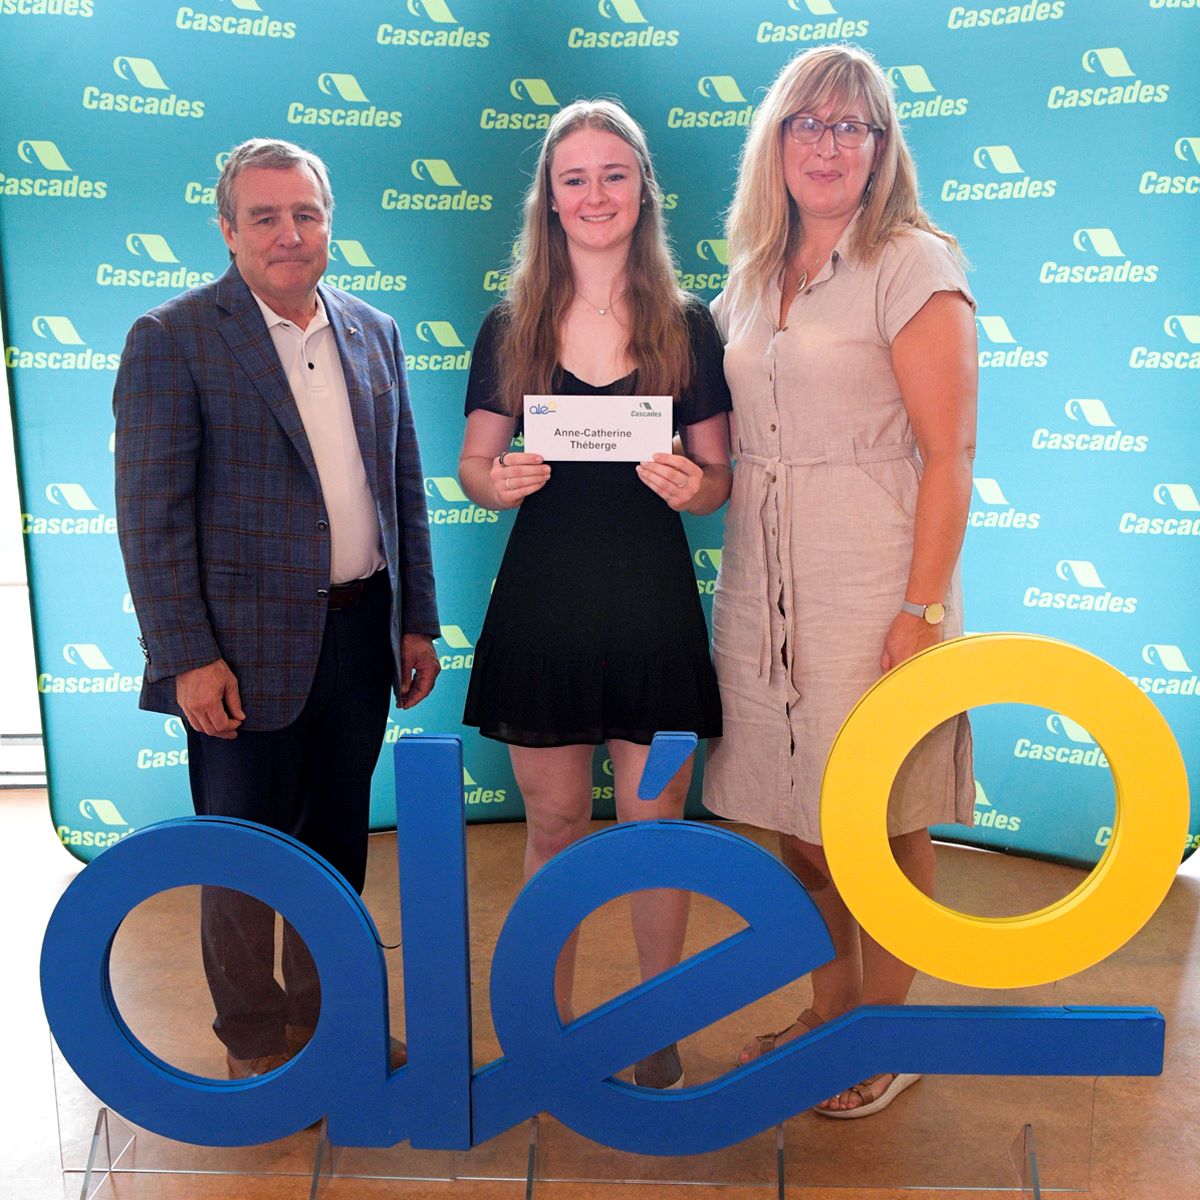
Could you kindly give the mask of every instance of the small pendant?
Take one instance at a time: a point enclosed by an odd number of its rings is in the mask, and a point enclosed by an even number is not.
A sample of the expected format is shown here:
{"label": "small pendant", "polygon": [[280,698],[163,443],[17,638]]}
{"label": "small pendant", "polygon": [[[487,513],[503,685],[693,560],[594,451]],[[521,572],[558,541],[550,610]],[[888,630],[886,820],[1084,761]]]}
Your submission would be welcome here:
{"label": "small pendant", "polygon": [[803,269],[797,281],[796,289],[797,293],[801,292],[805,287],[808,281],[808,271]]}
{"label": "small pendant", "polygon": [[596,310],[600,316],[604,316],[608,313],[608,308],[599,308]]}

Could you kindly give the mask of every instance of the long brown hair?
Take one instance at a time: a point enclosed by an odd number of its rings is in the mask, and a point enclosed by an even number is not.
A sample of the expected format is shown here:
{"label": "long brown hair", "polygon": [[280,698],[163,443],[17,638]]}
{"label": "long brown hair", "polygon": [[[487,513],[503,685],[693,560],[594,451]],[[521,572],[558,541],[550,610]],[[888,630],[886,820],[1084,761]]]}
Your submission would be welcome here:
{"label": "long brown hair", "polygon": [[563,225],[550,208],[550,170],[556,148],[564,138],[584,127],[612,133],[631,146],[640,167],[642,202],[626,265],[626,300],[630,321],[627,353],[638,368],[638,388],[647,394],[675,395],[690,382],[692,366],[685,312],[686,294],[677,285],[674,260],[663,227],[661,197],[643,130],[621,106],[609,100],[579,100],[557,112],[543,140],[534,176],[525,198],[523,227],[514,251],[499,348],[500,399],[508,413],[521,414],[524,394],[549,394],[559,356],[559,330],[576,292]]}

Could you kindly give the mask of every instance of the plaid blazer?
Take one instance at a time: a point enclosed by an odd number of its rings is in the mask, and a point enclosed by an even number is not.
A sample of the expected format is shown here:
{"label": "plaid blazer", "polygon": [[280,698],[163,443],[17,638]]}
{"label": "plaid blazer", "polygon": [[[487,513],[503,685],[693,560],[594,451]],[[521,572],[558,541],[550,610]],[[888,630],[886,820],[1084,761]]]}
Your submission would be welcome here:
{"label": "plaid blazer", "polygon": [[[331,550],[328,520],[309,441],[262,313],[234,264],[219,279],[179,296],[139,318],[128,335],[114,387],[117,516],[120,542],[146,659],[140,707],[177,714],[174,676],[224,657],[237,677],[248,730],[282,729],[300,714],[315,675],[326,617]],[[423,476],[412,421],[399,331],[391,318],[344,292],[319,285],[343,367],[365,473],[375,499],[394,602],[390,647],[399,681],[401,633],[439,634]]]}

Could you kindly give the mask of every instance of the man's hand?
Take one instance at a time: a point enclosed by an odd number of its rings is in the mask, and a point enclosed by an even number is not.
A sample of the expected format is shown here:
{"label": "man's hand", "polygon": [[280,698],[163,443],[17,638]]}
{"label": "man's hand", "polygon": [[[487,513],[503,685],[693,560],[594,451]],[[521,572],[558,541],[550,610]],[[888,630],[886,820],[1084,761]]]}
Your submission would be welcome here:
{"label": "man's hand", "polygon": [[401,690],[400,707],[406,709],[415,706],[430,693],[441,668],[431,637],[419,634],[403,634],[401,642]]}
{"label": "man's hand", "polygon": [[237,737],[236,731],[246,718],[240,700],[237,679],[223,658],[212,663],[180,674],[176,678],[176,700],[187,722],[195,731],[228,740]]}

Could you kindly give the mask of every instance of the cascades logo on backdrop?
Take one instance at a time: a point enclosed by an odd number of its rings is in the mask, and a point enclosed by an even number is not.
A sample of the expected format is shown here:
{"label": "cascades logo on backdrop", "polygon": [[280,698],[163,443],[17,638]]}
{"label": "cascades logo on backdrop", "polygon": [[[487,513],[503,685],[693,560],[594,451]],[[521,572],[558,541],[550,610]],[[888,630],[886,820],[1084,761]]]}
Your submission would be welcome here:
{"label": "cascades logo on backdrop", "polygon": [[[798,22],[765,20],[759,21],[755,29],[755,41],[762,44],[785,43],[802,43],[859,38],[864,38],[869,34],[871,26],[869,19],[857,19],[842,15],[830,0],[786,0],[787,7],[807,19]],[[842,2],[841,8],[857,7]]]}
{"label": "cascades logo on backdrop", "polygon": [[163,235],[155,233],[129,233],[124,240],[124,245],[129,254],[138,259],[149,259],[155,266],[126,267],[105,261],[98,265],[95,276],[96,284],[103,287],[142,287],[165,288],[178,291],[210,282],[216,277],[212,272],[190,269],[182,264]]}
{"label": "cascades logo on backdrop", "polygon": [[692,271],[677,270],[677,277],[680,287],[695,293],[716,292],[724,288],[728,281],[728,245],[726,239],[718,238],[701,239],[695,246],[695,254],[701,269]]}
{"label": "cascades logo on backdrop", "polygon": [[982,784],[977,778],[973,815],[973,825],[977,828],[1004,830],[1015,832],[1021,828],[1023,817],[999,810],[988,797]]}
{"label": "cascades logo on backdrop", "polygon": [[428,499],[428,518],[431,525],[442,526],[466,526],[498,523],[500,513],[475,504],[464,494],[457,478],[453,476],[434,476],[425,478],[425,492]]}
{"label": "cascades logo on backdrop", "polygon": [[135,831],[135,827],[129,824],[114,802],[108,799],[89,797],[79,801],[78,810],[81,817],[91,825],[87,829],[65,824],[56,825],[56,832],[63,844],[69,847],[90,847],[101,849],[109,847]]}
{"label": "cascades logo on backdrop", "polygon": [[403,123],[403,113],[398,110],[378,107],[370,101],[356,77],[352,74],[325,71],[316,76],[316,84],[321,93],[344,103],[335,106],[311,105],[301,100],[292,100],[286,108],[286,120],[291,125],[347,127],[379,129],[397,129]]}
{"label": "cascades logo on backdrop", "polygon": [[1170,88],[1167,83],[1146,83],[1136,77],[1122,49],[1116,46],[1085,50],[1081,59],[1082,69],[1090,74],[1099,74],[1114,82],[1097,86],[1077,87],[1058,83],[1050,88],[1047,98],[1047,108],[1054,109],[1085,108],[1095,106],[1142,104],[1160,104],[1168,101]]}
{"label": "cascades logo on backdrop", "polygon": [[1009,145],[986,145],[975,148],[972,158],[974,165],[981,170],[990,171],[1005,177],[999,180],[991,179],[985,182],[962,182],[954,178],[945,179],[940,192],[942,202],[1018,200],[1022,199],[1053,198],[1058,182],[1052,178],[1034,178],[1024,171]]}
{"label": "cascades logo on backdrop", "polygon": [[985,510],[975,510],[970,513],[968,520],[972,528],[1037,529],[1041,520],[1041,513],[1019,510],[1010,504],[997,480],[984,477],[975,477],[973,486],[980,502],[986,506]]}
{"label": "cascades logo on backdrop", "polygon": [[168,716],[163,720],[163,734],[175,744],[168,743],[165,747],[143,747],[137,750],[135,757],[135,765],[137,770],[146,770],[187,766],[188,762],[188,751],[186,743],[186,730],[180,717]]}
{"label": "cascades logo on backdrop", "polygon": [[278,19],[263,12],[257,0],[230,0],[231,5],[242,13],[255,15],[239,15],[201,10],[191,6],[182,6],[176,11],[175,24],[177,28],[188,31],[207,32],[242,37],[253,37],[281,40],[291,40],[296,37],[297,27],[295,21]]}
{"label": "cascades logo on backdrop", "polygon": [[[1160,173],[1153,170],[1145,170],[1139,178],[1138,193],[1146,195],[1195,195],[1200,193],[1200,175],[1193,170],[1186,174],[1177,174]],[[1200,161],[1200,137],[1179,137],[1174,144],[1174,155],[1180,161],[1194,164]]]}
{"label": "cascades logo on backdrop", "polygon": [[[677,29],[664,29],[654,26],[643,13],[637,0],[597,0],[597,10],[602,17],[624,27],[617,30],[572,26],[567,34],[566,45],[569,49],[637,49],[678,47],[682,33]],[[653,0],[642,0],[649,8]]]}
{"label": "cascades logo on backdrop", "polygon": [[40,198],[56,198],[104,200],[108,193],[108,183],[103,180],[83,178],[70,167],[56,143],[49,140],[25,139],[17,142],[17,154],[20,160],[47,173],[37,176],[20,174],[16,175],[0,173],[0,195],[7,197],[29,196]]}
{"label": "cascades logo on backdrop", "polygon": [[446,671],[471,669],[474,659],[474,646],[460,626],[443,624],[439,640],[443,642],[449,652],[439,656],[440,667]]}
{"label": "cascades logo on backdrop", "polygon": [[1200,679],[1190,666],[1181,647],[1173,644],[1146,644],[1142,650],[1142,662],[1157,671],[1154,675],[1130,674],[1129,678],[1146,694],[1154,696],[1181,696],[1195,698],[1200,692]]}
{"label": "cascades logo on backdrop", "polygon": [[1188,483],[1161,483],[1154,486],[1152,493],[1155,504],[1165,507],[1171,515],[1143,515],[1133,511],[1124,512],[1118,522],[1117,528],[1121,534],[1194,537],[1200,536],[1200,501],[1192,485]]}
{"label": "cascades logo on backdrop", "polygon": [[503,803],[507,800],[507,788],[491,786],[485,783],[481,785],[464,765],[463,774],[463,803],[468,809]]}
{"label": "cascades logo on backdrop", "polygon": [[1045,718],[1045,729],[1056,738],[1052,741],[1025,736],[1018,737],[1013,747],[1013,757],[1049,764],[1057,764],[1075,767],[1109,768],[1109,762],[1103,751],[1084,727],[1063,714],[1053,713]]}
{"label": "cascades logo on backdrop", "polygon": [[419,158],[410,163],[410,174],[419,181],[433,185],[433,189],[428,189],[417,192],[405,192],[396,187],[385,188],[381,197],[381,208],[390,211],[484,212],[491,210],[495,198],[489,193],[479,193],[468,190],[459,180],[451,164],[445,159]]}
{"label": "cascades logo on backdrop", "polygon": [[419,340],[439,348],[441,352],[437,350],[405,355],[406,370],[410,372],[423,371],[457,371],[466,370],[470,367],[472,351],[466,347],[452,324],[443,320],[417,322],[416,333]]}
{"label": "cascades logo on backdrop", "polygon": [[114,535],[118,532],[116,518],[101,512],[83,485],[75,482],[53,482],[46,485],[44,495],[50,504],[62,507],[77,515],[36,516],[30,513],[22,513],[22,531],[27,535]]}
{"label": "cascades logo on backdrop", "polygon": [[717,576],[719,572],[722,558],[722,549],[718,547],[696,549],[692,558],[696,568],[696,576],[698,591],[701,595],[714,595],[716,590]]}
{"label": "cascades logo on backdrop", "polygon": [[1005,28],[1015,25],[1046,22],[1061,19],[1066,11],[1066,0],[1027,0],[1022,4],[991,5],[981,8],[969,8],[964,5],[955,5],[950,8],[947,18],[947,29],[954,30]]}
{"label": "cascades logo on backdrop", "polygon": [[1112,230],[1105,227],[1085,227],[1076,230],[1072,239],[1075,250],[1107,260],[1123,260],[1118,262],[1090,263],[1083,265],[1063,265],[1051,260],[1043,261],[1037,280],[1043,284],[1078,284],[1153,283],[1158,279],[1159,264],[1136,263],[1127,257]]}
{"label": "cascades logo on backdrop", "polygon": [[502,111],[490,106],[482,109],[479,122],[480,128],[488,130],[544,130],[549,128],[553,113],[561,106],[548,83],[541,78],[516,78],[510,81],[509,90],[512,97],[534,106],[534,110]]}
{"label": "cascades logo on backdrop", "polygon": [[1020,367],[1043,368],[1049,364],[1049,351],[1045,349],[1028,349],[1019,344],[1013,335],[1005,318],[999,315],[977,315],[976,321],[987,342],[997,349],[979,349],[978,362],[980,368]]}
{"label": "cascades logo on backdrop", "polygon": [[116,370],[120,360],[120,354],[97,352],[81,337],[70,317],[62,314],[52,315],[36,315],[31,322],[32,333],[59,348],[31,350],[12,345],[5,347],[5,364],[10,368],[40,370]]}
{"label": "cascades logo on backdrop", "polygon": [[748,127],[755,112],[755,106],[748,101],[736,79],[730,75],[703,75],[697,82],[696,91],[706,99],[718,102],[717,104],[699,108],[674,105],[667,111],[666,125],[673,129],[708,129]]}
{"label": "cascades logo on backdrop", "polygon": [[[1131,350],[1128,361],[1130,367],[1136,369],[1200,369],[1200,349],[1190,350],[1182,347],[1175,349],[1153,349],[1144,345],[1136,345]],[[1173,314],[1166,317],[1161,327],[1168,337],[1195,346],[1200,345],[1200,314]]]}
{"label": "cascades logo on backdrop", "polygon": [[1117,426],[1103,401],[1096,398],[1073,398],[1067,400],[1064,408],[1065,414],[1070,420],[1090,427],[1096,432],[1053,431],[1047,427],[1038,427],[1033,433],[1031,443],[1033,449],[1080,452],[1129,453],[1143,453],[1150,447],[1149,435],[1128,433]]}
{"label": "cascades logo on backdrop", "polygon": [[84,668],[89,674],[69,673],[59,674],[43,671],[37,677],[38,691],[44,694],[68,694],[129,693],[139,691],[143,680],[140,675],[123,674],[110,663],[103,650],[96,643],[67,643],[62,650],[62,658],[69,665]]}
{"label": "cascades logo on backdrop", "polygon": [[1079,612],[1130,615],[1137,611],[1138,597],[1115,594],[1104,584],[1096,567],[1091,561],[1062,559],[1056,564],[1055,573],[1058,579],[1074,586],[1072,591],[1042,589],[1034,585],[1027,587],[1023,594],[1024,607]]}
{"label": "cascades logo on backdrop", "polygon": [[113,59],[112,68],[119,80],[136,85],[141,91],[113,91],[91,83],[84,87],[81,101],[83,108],[95,111],[135,115],[202,119],[205,115],[205,100],[190,98],[182,98],[169,87],[154,62],[149,59],[122,55]]}
{"label": "cascades logo on backdrop", "polygon": [[931,80],[926,68],[919,64],[888,67],[885,74],[897,92],[896,109],[898,118],[902,121],[920,118],[935,118],[961,116],[967,113],[969,105],[968,97],[944,97]]}
{"label": "cascades logo on backdrop", "polygon": [[357,293],[398,292],[407,290],[407,275],[384,272],[377,268],[361,241],[350,239],[331,239],[329,248],[330,264],[336,263],[342,270],[328,270],[322,280],[326,285]]}
{"label": "cascades logo on backdrop", "polygon": [[19,16],[53,16],[91,18],[94,14],[94,0],[0,0],[0,14]]}
{"label": "cascades logo on backdrop", "polygon": [[402,27],[389,22],[380,23],[376,31],[376,41],[379,45],[405,47],[438,47],[456,49],[485,48],[491,44],[492,34],[489,30],[466,28],[456,19],[445,0],[406,0],[409,14],[428,23],[417,27]]}

